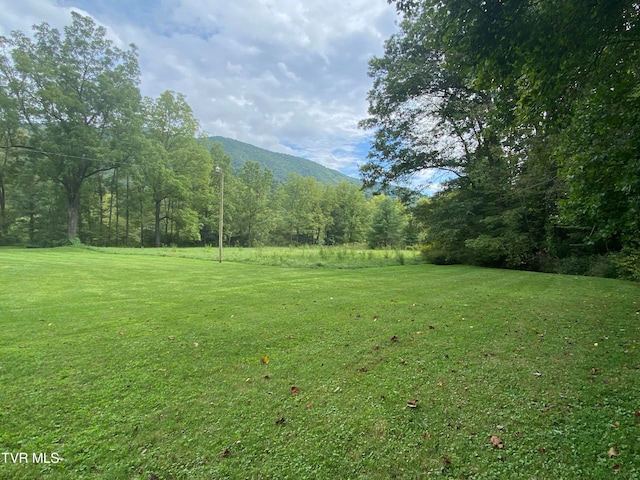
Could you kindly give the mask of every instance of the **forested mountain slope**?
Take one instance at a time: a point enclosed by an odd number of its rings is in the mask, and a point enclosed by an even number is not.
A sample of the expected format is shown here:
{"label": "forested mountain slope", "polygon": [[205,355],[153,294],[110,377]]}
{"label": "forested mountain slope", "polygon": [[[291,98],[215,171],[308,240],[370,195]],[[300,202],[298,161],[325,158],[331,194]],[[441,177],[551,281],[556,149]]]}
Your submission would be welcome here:
{"label": "forested mountain slope", "polygon": [[290,173],[295,173],[303,177],[312,177],[324,184],[336,185],[344,181],[358,185],[362,184],[358,179],[345,175],[338,171],[323,166],[315,162],[299,157],[274,152],[246,143],[220,136],[213,136],[208,138],[213,142],[221,143],[225,152],[233,158],[232,165],[238,171],[246,161],[254,161],[269,169],[273,174],[276,181],[284,182]]}

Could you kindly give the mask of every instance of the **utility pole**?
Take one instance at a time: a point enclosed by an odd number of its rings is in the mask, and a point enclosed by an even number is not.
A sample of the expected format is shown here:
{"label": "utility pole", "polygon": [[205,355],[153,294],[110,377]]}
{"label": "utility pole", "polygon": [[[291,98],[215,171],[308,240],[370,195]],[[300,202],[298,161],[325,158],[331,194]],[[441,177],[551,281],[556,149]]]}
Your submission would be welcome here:
{"label": "utility pole", "polygon": [[223,240],[223,229],[224,207],[224,175],[223,171],[220,166],[216,165],[215,170],[220,176],[220,187],[219,210],[219,228],[218,233],[219,255],[219,263],[222,263],[223,248],[222,244]]}

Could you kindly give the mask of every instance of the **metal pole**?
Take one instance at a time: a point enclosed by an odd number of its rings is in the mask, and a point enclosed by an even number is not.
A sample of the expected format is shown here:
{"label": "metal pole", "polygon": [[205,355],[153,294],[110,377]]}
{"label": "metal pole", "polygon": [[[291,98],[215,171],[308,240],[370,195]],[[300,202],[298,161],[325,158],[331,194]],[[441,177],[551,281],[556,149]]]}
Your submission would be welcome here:
{"label": "metal pole", "polygon": [[223,204],[224,190],[224,174],[222,168],[216,167],[219,169],[220,177],[220,192],[219,215],[219,229],[218,233],[219,253],[219,263],[222,263],[223,245],[223,226],[224,208]]}

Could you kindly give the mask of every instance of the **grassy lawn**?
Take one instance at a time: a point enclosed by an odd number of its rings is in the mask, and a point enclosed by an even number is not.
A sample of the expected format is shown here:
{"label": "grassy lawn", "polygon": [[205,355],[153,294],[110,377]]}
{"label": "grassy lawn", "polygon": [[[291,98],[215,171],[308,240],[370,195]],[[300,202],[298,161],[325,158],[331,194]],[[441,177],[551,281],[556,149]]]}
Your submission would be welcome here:
{"label": "grassy lawn", "polygon": [[[416,264],[408,252],[403,260],[397,252],[369,254],[329,251],[308,252],[302,261],[284,250],[229,251],[225,263],[217,264],[217,250],[96,250],[64,248],[46,250],[0,249],[0,478],[10,479],[259,479],[412,479],[423,478],[486,479],[640,479],[640,284],[605,279]],[[376,268],[325,268],[369,265]],[[29,461],[13,461],[23,452]]]}

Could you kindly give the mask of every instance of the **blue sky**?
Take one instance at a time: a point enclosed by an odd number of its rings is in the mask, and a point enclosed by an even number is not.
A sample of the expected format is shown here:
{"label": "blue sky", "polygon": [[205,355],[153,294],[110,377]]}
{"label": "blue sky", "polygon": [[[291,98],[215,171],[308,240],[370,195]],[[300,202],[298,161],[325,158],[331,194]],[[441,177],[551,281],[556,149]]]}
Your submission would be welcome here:
{"label": "blue sky", "polygon": [[16,29],[30,34],[31,25],[45,21],[60,29],[70,22],[71,10],[90,15],[107,29],[111,38],[122,47],[134,42],[139,50],[139,61],[142,73],[141,90],[144,96],[156,97],[166,89],[184,93],[204,131],[212,135],[226,136],[271,150],[304,157],[353,176],[358,176],[358,166],[366,161],[369,133],[359,130],[356,123],[367,115],[366,97],[372,81],[367,75],[368,59],[383,52],[384,41],[397,30],[395,9],[384,0],[141,0],[1,0],[0,34],[5,35]]}

